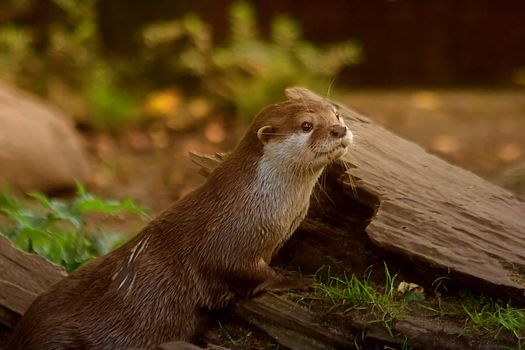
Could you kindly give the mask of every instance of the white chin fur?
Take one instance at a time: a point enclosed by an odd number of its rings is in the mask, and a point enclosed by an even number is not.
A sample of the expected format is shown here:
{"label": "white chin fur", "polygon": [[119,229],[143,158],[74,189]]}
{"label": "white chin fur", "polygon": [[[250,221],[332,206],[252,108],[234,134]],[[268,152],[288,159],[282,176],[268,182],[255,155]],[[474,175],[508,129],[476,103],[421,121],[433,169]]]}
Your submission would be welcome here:
{"label": "white chin fur", "polygon": [[321,150],[313,151],[309,145],[309,141],[311,134],[307,133],[298,133],[292,134],[287,137],[276,142],[271,142],[265,145],[264,150],[264,162],[268,165],[272,164],[272,167],[280,168],[285,164],[290,166],[295,163],[300,168],[302,164],[306,168],[314,167],[315,168],[321,168],[343,156],[347,151],[349,146],[353,140],[353,136],[349,130],[343,139],[335,140]]}
{"label": "white chin fur", "polygon": [[347,128],[347,132],[345,136],[342,141],[342,144],[346,147],[352,145],[354,140],[354,136],[352,132],[348,129]]}
{"label": "white chin fur", "polygon": [[347,153],[348,147],[343,147],[339,146],[338,148],[336,145],[336,148],[329,152],[320,154],[317,157],[316,162],[319,166],[323,166],[328,164],[342,157]]}
{"label": "white chin fur", "polygon": [[308,143],[310,134],[302,133],[296,133],[290,135],[283,139],[276,142],[272,142],[265,145],[264,150],[264,157],[269,161],[276,164],[289,164],[294,161],[298,160],[305,155],[305,152],[308,148]]}

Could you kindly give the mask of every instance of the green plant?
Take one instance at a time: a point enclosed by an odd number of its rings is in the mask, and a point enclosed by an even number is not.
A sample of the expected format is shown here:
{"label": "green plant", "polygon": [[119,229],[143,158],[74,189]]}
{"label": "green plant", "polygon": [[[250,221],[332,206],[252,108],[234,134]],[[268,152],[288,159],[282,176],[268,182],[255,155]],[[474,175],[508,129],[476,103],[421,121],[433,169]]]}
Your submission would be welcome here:
{"label": "green plant", "polygon": [[145,210],[129,199],[122,201],[103,199],[87,192],[82,186],[78,184],[76,197],[69,201],[49,198],[41,193],[31,193],[29,197],[34,200],[27,202],[23,202],[6,190],[0,194],[0,213],[3,214],[4,219],[0,221],[0,231],[8,237],[20,249],[35,253],[63,266],[69,271],[73,270],[82,264],[95,257],[106,253],[124,242],[124,237],[116,232],[103,234],[90,232],[87,217],[94,213],[113,215],[124,212],[145,217]]}
{"label": "green plant", "polygon": [[467,316],[466,330],[471,330],[485,332],[493,334],[496,339],[501,332],[507,332],[517,339],[520,345],[525,336],[525,310],[512,306],[510,302],[505,303],[491,299],[482,295],[477,297],[469,293],[463,293],[462,299],[461,303],[464,311]]}
{"label": "green plant", "polygon": [[[371,284],[370,279],[370,272],[361,280],[353,274],[350,278],[343,274],[343,277],[336,277],[330,276],[329,270],[324,282],[317,277],[313,288],[322,295],[329,298],[333,303],[342,305],[349,304],[352,308],[370,310],[376,318],[373,322],[382,322],[390,333],[391,331],[391,324],[405,312],[407,308],[407,304],[404,299],[397,300],[395,287],[397,274],[391,275],[391,274],[385,262],[384,268],[385,270],[385,284],[383,288],[379,288]],[[326,273],[324,270],[320,273]]]}
{"label": "green plant", "polygon": [[291,85],[302,85],[322,93],[327,91],[331,81],[344,66],[358,63],[362,57],[360,48],[353,40],[322,47],[318,47],[303,39],[299,24],[288,15],[279,15],[271,21],[269,38],[265,39],[258,32],[258,25],[253,8],[247,2],[237,1],[230,7],[229,16],[231,25],[228,39],[221,45],[216,45],[213,41],[211,30],[201,18],[195,15],[188,15],[178,21],[163,23],[148,27],[144,32],[144,40],[150,49],[186,39],[186,48],[179,52],[174,60],[178,66],[198,78],[204,90],[224,103],[235,107],[237,114],[244,118],[250,118],[263,106],[280,99],[284,88]]}
{"label": "green plant", "polygon": [[232,331],[228,327],[223,325],[219,320],[218,322],[219,330],[221,335],[230,343],[235,346],[240,346],[247,341],[248,338],[252,335],[252,331],[249,331],[245,334],[237,338],[232,335]]}
{"label": "green plant", "polygon": [[36,63],[34,58],[29,57],[30,47],[32,39],[29,31],[13,24],[0,26],[0,76],[8,80],[16,80],[16,76],[23,74],[24,69],[23,67],[30,63],[32,64]]}
{"label": "green plant", "polygon": [[134,123],[138,118],[138,104],[133,95],[123,88],[117,82],[117,73],[104,62],[99,62],[97,66],[92,67],[90,73],[89,77],[83,89],[89,108],[91,124],[97,128],[104,130],[117,131],[124,126]]}
{"label": "green plant", "polygon": [[[525,309],[514,306],[510,301],[506,303],[483,295],[477,295],[464,291],[457,296],[441,297],[426,299],[423,294],[417,299],[407,298],[410,294],[406,293],[402,295],[396,287],[397,274],[392,275],[385,263],[384,277],[385,275],[385,284],[379,285],[370,280],[370,271],[361,279],[354,275],[338,277],[332,276],[329,268],[323,268],[316,273],[314,286],[315,294],[299,295],[298,302],[318,301],[322,299],[327,299],[336,306],[348,308],[344,311],[360,310],[367,316],[372,315],[371,323],[380,322],[384,325],[387,331],[393,336],[392,323],[412,313],[420,314],[422,311],[428,317],[458,321],[465,324],[463,331],[476,334],[487,334],[497,338],[502,334],[509,335],[517,341],[515,349],[522,349],[522,344],[525,337]],[[402,347],[409,348],[408,340],[405,335]]]}
{"label": "green plant", "polygon": [[114,131],[136,120],[138,109],[136,99],[123,79],[127,65],[109,58],[104,54],[99,35],[96,7],[97,0],[51,0],[53,14],[49,16],[49,23],[35,25],[34,23],[0,24],[0,77],[45,97],[72,114],[97,128]]}

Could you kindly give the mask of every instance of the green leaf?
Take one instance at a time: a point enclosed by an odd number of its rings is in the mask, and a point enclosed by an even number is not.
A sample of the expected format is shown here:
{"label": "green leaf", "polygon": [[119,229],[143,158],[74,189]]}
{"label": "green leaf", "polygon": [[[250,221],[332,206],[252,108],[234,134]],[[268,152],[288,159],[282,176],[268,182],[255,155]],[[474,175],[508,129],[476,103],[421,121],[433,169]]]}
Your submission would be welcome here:
{"label": "green leaf", "polygon": [[119,212],[126,212],[146,217],[147,215],[142,207],[136,204],[133,200],[129,199],[122,201],[107,199],[96,197],[90,194],[85,195],[77,198],[73,203],[74,210],[82,214],[91,212],[95,212],[113,215]]}
{"label": "green leaf", "polygon": [[123,243],[126,239],[122,235],[114,232],[105,234],[85,232],[89,213],[100,213],[112,215],[122,212],[138,215],[143,218],[147,217],[145,209],[130,199],[122,201],[100,198],[88,193],[81,184],[77,184],[77,196],[71,200],[65,200],[50,198],[41,193],[35,192],[29,194],[30,200],[22,202],[8,191],[0,192],[0,213],[4,214],[7,222],[5,227],[1,227],[1,231],[21,249],[35,253],[63,266],[69,271],[98,256],[106,253]]}
{"label": "green leaf", "polygon": [[404,297],[407,302],[420,302],[425,300],[425,294],[423,293],[411,291],[410,291],[406,293]]}

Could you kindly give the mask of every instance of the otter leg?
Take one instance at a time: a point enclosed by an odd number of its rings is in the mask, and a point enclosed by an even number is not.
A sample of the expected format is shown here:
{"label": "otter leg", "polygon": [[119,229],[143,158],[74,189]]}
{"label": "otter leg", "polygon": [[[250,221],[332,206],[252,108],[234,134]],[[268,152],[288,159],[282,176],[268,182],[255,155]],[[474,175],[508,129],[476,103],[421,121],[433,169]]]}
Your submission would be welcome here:
{"label": "otter leg", "polygon": [[288,276],[278,273],[272,268],[261,258],[254,268],[250,270],[246,269],[234,271],[236,273],[231,274],[228,279],[230,287],[239,295],[243,297],[250,298],[267,291],[277,292],[292,289],[308,289],[309,285],[307,281],[301,278],[294,276]]}
{"label": "otter leg", "polygon": [[252,295],[255,296],[262,293],[267,291],[272,292],[277,292],[284,291],[292,289],[297,290],[306,290],[310,288],[308,281],[302,278],[295,276],[289,276],[285,275],[275,272],[275,274],[273,277],[269,278],[261,283],[253,290]]}

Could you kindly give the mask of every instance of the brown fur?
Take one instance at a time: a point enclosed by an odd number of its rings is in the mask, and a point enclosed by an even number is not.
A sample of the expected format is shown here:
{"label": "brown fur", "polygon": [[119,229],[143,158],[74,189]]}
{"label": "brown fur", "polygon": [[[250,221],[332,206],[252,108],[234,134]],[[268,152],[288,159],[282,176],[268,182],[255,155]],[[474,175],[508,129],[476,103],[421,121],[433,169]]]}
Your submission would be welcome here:
{"label": "brown fur", "polygon": [[[307,156],[329,152],[325,145],[334,145],[338,149],[345,148],[349,141],[346,129],[335,114],[333,106],[301,95],[299,99],[292,99],[267,107],[254,120],[246,135],[228,159],[215,170],[205,184],[176,203],[143,229],[141,233],[120,248],[83,266],[36,299],[18,325],[8,349],[106,349],[151,348],[163,342],[174,340],[192,341],[210,312],[224,307],[237,295],[250,296],[266,290],[275,290],[290,287],[289,281],[269,267],[270,259],[297,227],[306,214],[310,193],[323,167],[342,152],[330,153],[320,162],[305,161]],[[278,148],[295,134],[301,141],[301,124],[306,120],[314,124],[303,154],[290,154],[287,148]],[[272,149],[276,156],[265,165],[261,165]],[[273,164],[281,156],[284,163]]]}

